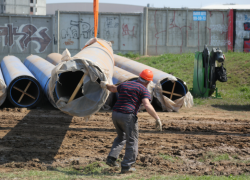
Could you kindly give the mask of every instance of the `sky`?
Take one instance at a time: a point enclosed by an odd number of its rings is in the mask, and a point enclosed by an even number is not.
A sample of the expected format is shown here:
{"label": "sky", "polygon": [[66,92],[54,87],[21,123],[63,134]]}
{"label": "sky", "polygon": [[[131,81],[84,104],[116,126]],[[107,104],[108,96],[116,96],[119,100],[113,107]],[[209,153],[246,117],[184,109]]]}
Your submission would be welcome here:
{"label": "sky", "polygon": [[[177,0],[179,1],[171,0],[125,0],[123,1],[119,0],[99,0],[99,3],[108,3],[127,4],[134,5],[147,6],[147,4],[150,4],[151,7],[158,7],[163,8],[161,7],[180,8],[184,7],[193,8],[198,8],[210,5],[223,4],[233,3],[238,4],[250,4],[250,0],[209,0],[205,1],[191,0]],[[94,2],[91,0],[46,0],[47,3],[59,3],[78,2]]]}

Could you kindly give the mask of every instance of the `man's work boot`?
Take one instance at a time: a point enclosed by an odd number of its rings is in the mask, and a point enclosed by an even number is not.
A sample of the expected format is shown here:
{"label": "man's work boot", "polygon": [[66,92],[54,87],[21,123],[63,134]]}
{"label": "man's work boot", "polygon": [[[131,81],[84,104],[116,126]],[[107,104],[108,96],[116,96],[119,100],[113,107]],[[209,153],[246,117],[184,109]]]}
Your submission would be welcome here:
{"label": "man's work boot", "polygon": [[112,167],[119,167],[119,165],[116,161],[116,158],[108,156],[106,162],[106,164]]}
{"label": "man's work boot", "polygon": [[136,169],[132,167],[122,167],[121,170],[121,174],[123,174],[132,173],[136,171]]}

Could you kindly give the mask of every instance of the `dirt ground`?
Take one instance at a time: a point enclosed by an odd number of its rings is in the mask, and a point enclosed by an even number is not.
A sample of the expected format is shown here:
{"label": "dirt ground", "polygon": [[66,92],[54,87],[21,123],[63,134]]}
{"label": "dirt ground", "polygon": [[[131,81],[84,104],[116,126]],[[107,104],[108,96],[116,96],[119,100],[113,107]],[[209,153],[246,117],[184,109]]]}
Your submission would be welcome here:
{"label": "dirt ground", "polygon": [[[177,112],[158,112],[163,124],[163,131],[158,133],[155,129],[155,124],[153,119],[145,112],[138,114],[140,131],[139,140],[139,154],[135,165],[137,172],[143,175],[152,174],[167,174],[171,173],[201,175],[207,175],[212,174],[216,175],[243,174],[248,174],[250,170],[250,106],[248,111],[233,110],[222,107],[200,106],[189,109],[184,108]],[[88,122],[85,122],[84,118],[69,116],[57,110],[51,109],[35,109],[31,110],[16,108],[5,108],[0,110],[0,172],[7,172],[17,168],[45,170],[49,168],[64,167],[73,166],[76,170],[80,166],[85,166],[91,163],[105,161],[111,147],[113,140],[116,136],[115,130],[111,118],[111,112],[99,112],[92,116]],[[108,168],[106,172],[119,172],[118,168]],[[124,150],[123,149],[119,160],[123,158]]]}

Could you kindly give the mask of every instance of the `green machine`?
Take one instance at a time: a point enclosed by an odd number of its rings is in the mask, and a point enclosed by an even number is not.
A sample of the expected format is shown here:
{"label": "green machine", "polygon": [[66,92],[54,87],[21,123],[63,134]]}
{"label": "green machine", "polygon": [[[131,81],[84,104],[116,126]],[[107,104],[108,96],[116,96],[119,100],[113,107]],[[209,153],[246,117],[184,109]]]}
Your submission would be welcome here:
{"label": "green machine", "polygon": [[194,65],[193,84],[193,89],[191,89],[193,96],[198,97],[208,97],[212,96],[213,93],[216,92],[215,97],[217,98],[221,98],[221,97],[216,87],[216,81],[218,80],[221,82],[226,82],[227,80],[226,70],[223,66],[223,65],[225,61],[225,57],[223,53],[220,49],[216,48],[212,48],[212,52],[209,52],[208,47],[205,45],[203,52],[196,52],[195,55]]}

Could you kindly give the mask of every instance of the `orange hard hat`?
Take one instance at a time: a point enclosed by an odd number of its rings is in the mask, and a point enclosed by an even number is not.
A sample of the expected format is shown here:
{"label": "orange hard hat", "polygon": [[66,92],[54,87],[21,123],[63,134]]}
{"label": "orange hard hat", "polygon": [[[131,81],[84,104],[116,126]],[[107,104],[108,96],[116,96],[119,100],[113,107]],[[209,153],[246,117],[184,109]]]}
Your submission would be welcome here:
{"label": "orange hard hat", "polygon": [[143,70],[140,74],[140,77],[148,81],[152,81],[153,79],[153,72],[151,70],[147,69]]}

